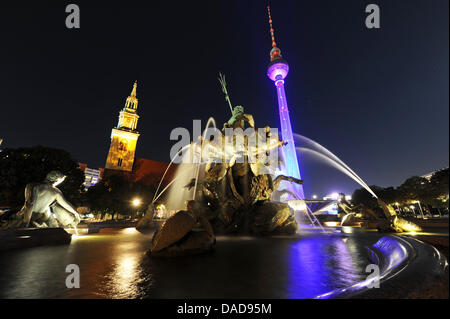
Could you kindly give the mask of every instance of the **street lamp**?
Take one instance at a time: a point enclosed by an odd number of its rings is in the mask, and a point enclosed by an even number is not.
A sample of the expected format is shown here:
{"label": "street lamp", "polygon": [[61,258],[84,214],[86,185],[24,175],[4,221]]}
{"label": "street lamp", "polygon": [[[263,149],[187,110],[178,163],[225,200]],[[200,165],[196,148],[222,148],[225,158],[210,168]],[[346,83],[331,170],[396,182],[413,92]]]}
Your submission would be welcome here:
{"label": "street lamp", "polygon": [[312,197],[313,199],[317,199],[317,195],[313,195]]}
{"label": "street lamp", "polygon": [[135,217],[136,214],[137,216],[137,212],[139,205],[140,207],[141,201],[139,198],[136,198],[132,200],[132,204],[135,208],[136,206],[136,211],[133,211],[133,215],[131,219],[133,221]]}
{"label": "street lamp", "polygon": [[133,206],[137,207],[140,206],[141,202],[141,200],[137,198],[134,198],[132,202]]}

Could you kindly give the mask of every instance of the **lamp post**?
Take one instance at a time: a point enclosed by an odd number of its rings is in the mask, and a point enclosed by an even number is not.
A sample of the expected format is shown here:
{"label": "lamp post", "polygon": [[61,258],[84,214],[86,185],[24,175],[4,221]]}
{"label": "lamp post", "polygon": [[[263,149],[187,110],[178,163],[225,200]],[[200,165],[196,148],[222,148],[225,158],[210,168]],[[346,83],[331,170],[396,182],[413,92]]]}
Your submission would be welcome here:
{"label": "lamp post", "polygon": [[414,217],[416,217],[415,206],[414,205],[410,205],[410,209],[413,211]]}
{"label": "lamp post", "polygon": [[420,201],[416,201],[417,204],[418,202],[419,208],[420,213],[421,212],[422,219],[425,219],[421,205]]}

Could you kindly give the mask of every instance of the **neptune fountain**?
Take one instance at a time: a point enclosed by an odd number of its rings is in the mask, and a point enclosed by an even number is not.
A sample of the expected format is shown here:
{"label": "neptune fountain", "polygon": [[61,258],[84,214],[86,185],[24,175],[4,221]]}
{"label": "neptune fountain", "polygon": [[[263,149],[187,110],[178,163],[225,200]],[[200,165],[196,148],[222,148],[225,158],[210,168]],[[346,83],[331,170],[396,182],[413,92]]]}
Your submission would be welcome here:
{"label": "neptune fountain", "polygon": [[[187,253],[180,246],[180,241],[186,241],[186,235],[198,226],[206,231],[205,241],[209,243],[206,250],[210,249],[214,242],[213,234],[230,234],[273,235],[277,234],[292,235],[297,232],[298,226],[293,210],[288,204],[270,200],[282,181],[301,185],[303,180],[280,174],[275,175],[282,163],[278,156],[280,149],[286,145],[269,126],[256,130],[253,116],[245,113],[243,106],[232,106],[228,94],[224,77],[220,75],[219,79],[232,113],[231,119],[225,122],[221,131],[214,127],[211,137],[207,139],[208,127],[198,142],[187,146],[192,149],[194,156],[201,157],[197,164],[184,169],[191,171],[194,177],[182,186],[185,190],[193,192],[193,198],[187,202],[187,210],[181,210],[169,219],[155,235],[150,255],[160,255],[162,250],[167,251],[161,255],[176,255]],[[142,221],[137,229],[144,229]],[[151,208],[147,214],[154,215]],[[181,189],[175,196],[179,198]],[[155,199],[150,207],[154,208]],[[197,250],[187,249],[192,252]]]}
{"label": "neptune fountain", "polygon": [[[185,208],[177,207],[178,212],[167,220],[155,234],[149,254],[153,256],[175,256],[198,253],[211,250],[215,243],[214,236],[231,234],[265,236],[276,235],[295,235],[299,227],[293,202],[302,202],[305,213],[314,224],[306,204],[286,187],[280,191],[295,199],[287,202],[277,201],[280,197],[279,187],[282,182],[301,185],[304,181],[294,177],[283,175],[284,168],[283,148],[289,143],[278,138],[278,131],[265,126],[261,129],[255,129],[255,123],[252,115],[244,113],[244,106],[232,106],[228,93],[224,76],[220,74],[219,80],[232,114],[231,118],[224,123],[222,131],[216,128],[214,119],[210,118],[202,136],[197,141],[183,147],[174,157],[168,167],[188,148],[188,152],[182,156],[189,159],[190,165],[180,165],[175,177],[161,193],[155,195],[146,215],[139,223],[137,229],[143,232],[152,225],[151,220],[154,213],[156,200],[169,188],[173,188],[167,198],[167,202],[182,202],[183,194],[190,194],[191,198],[184,198]],[[317,143],[319,151],[303,148],[321,156],[367,189],[377,200],[383,211],[384,216],[378,216],[365,207],[355,207],[343,200],[339,201],[339,206],[344,213],[342,217],[342,225],[346,225],[350,220],[374,218],[380,231],[419,231],[420,227],[399,217],[391,206],[382,202],[370,188],[344,163],[333,154]]]}
{"label": "neptune fountain", "polygon": [[[186,210],[182,210],[167,220],[161,229],[155,235],[151,252],[152,256],[169,255],[185,255],[188,251],[194,253],[210,249],[214,243],[213,234],[230,234],[273,235],[277,234],[292,235],[296,233],[298,225],[294,215],[294,210],[286,203],[271,201],[272,195],[278,189],[281,180],[302,185],[303,181],[289,176],[279,175],[274,178],[270,172],[274,165],[269,159],[271,153],[277,152],[285,143],[271,133],[271,129],[267,126],[259,132],[254,130],[254,124],[252,115],[245,114],[243,106],[237,106],[232,109],[232,118],[224,124],[223,132],[229,130],[233,132],[233,136],[221,135],[219,140],[202,140],[196,147],[199,152],[206,155],[196,177],[191,179],[184,187],[188,190],[193,190],[195,199],[188,201]],[[200,232],[191,232],[198,223],[203,230],[204,240],[197,238]],[[235,152],[235,145],[242,141],[240,152]],[[196,249],[195,245],[202,246],[205,242],[210,243],[203,249]],[[250,134],[244,134],[245,123],[249,123],[250,129],[245,131]],[[277,159],[275,168],[281,165]],[[191,231],[188,241],[185,236]],[[251,143],[257,140],[261,143]],[[183,249],[183,245],[190,248]]]}
{"label": "neptune fountain", "polygon": [[[282,174],[283,158],[278,156],[286,145],[285,140],[279,140],[276,129],[266,126],[256,131],[253,116],[245,113],[243,106],[230,107],[232,115],[220,131],[215,128],[215,121],[210,119],[203,134],[197,141],[185,146],[177,154],[193,160],[179,165],[174,179],[159,193],[160,184],[146,215],[139,222],[137,228],[143,235],[130,228],[118,230],[108,229],[96,235],[76,236],[69,247],[64,246],[9,253],[14,258],[0,258],[0,269],[5,274],[11,269],[27,272],[30,259],[42,261],[32,265],[34,270],[18,283],[28,283],[28,278],[40,284],[39,289],[17,289],[14,280],[7,276],[0,277],[1,297],[136,298],[315,298],[352,297],[362,293],[375,295],[378,289],[369,290],[374,285],[390,281],[383,292],[389,294],[399,291],[417,290],[416,286],[404,289],[405,282],[396,274],[409,272],[408,278],[417,278],[416,282],[429,282],[433,276],[440,276],[447,265],[445,259],[434,248],[404,236],[393,236],[351,229],[350,233],[344,231],[345,226],[324,230],[319,227],[300,233],[297,219],[302,200],[287,203],[278,201],[281,182],[302,185],[303,180]],[[15,240],[27,241],[36,231],[51,244],[55,243],[55,236],[49,237],[50,232],[59,231],[59,237],[69,242],[71,237],[63,237],[64,229],[57,226],[74,227],[80,220],[79,215],[56,187],[65,179],[60,172],[50,172],[44,182],[26,185],[25,203],[20,212],[3,221],[2,227],[10,229],[0,231],[0,244],[13,230]],[[96,274],[83,277],[83,284],[78,291],[68,290],[62,284],[66,278],[65,267],[73,260],[86,274]],[[404,231],[405,226],[388,205],[378,201],[387,213],[380,221],[380,230]],[[161,203],[176,208],[176,212],[159,227],[154,227],[153,217]],[[360,214],[362,209],[344,201],[339,204],[347,210],[343,223],[349,218],[364,218],[370,215],[369,211]],[[341,162],[334,158],[333,163],[363,185],[362,180]],[[368,265],[379,270],[379,276],[368,276]],[[24,233],[18,232],[27,226],[33,226]],[[186,257],[181,260],[161,257],[182,257]],[[423,264],[428,265],[428,272],[423,272]],[[107,266],[98,268],[99,262]]]}

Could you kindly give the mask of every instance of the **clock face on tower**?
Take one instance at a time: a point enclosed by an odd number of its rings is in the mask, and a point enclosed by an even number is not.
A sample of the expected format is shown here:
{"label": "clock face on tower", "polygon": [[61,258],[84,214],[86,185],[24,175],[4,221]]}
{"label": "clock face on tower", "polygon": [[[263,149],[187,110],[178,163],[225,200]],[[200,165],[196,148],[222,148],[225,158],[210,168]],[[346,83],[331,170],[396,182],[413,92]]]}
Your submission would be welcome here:
{"label": "clock face on tower", "polygon": [[118,147],[119,151],[124,152],[128,151],[127,150],[127,148],[128,142],[125,140],[123,140],[119,142],[119,146]]}
{"label": "clock face on tower", "polygon": [[111,136],[111,145],[109,151],[105,168],[110,169],[122,170],[127,171],[131,171],[133,167],[134,160],[137,141],[139,134],[136,132],[131,132],[115,128],[113,128]]}

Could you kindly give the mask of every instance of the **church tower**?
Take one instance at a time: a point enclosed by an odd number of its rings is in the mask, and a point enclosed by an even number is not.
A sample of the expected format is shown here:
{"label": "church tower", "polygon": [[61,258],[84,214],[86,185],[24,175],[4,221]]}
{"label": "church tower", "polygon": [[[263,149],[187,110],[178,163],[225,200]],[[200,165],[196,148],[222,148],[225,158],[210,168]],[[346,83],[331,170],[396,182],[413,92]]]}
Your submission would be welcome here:
{"label": "church tower", "polygon": [[119,112],[119,119],[117,127],[113,128],[111,134],[111,143],[108,155],[105,168],[126,171],[132,171],[134,160],[137,141],[139,134],[136,129],[139,117],[136,112],[138,104],[138,100],[136,96],[137,80],[133,86],[132,92],[126,100],[124,108]]}

